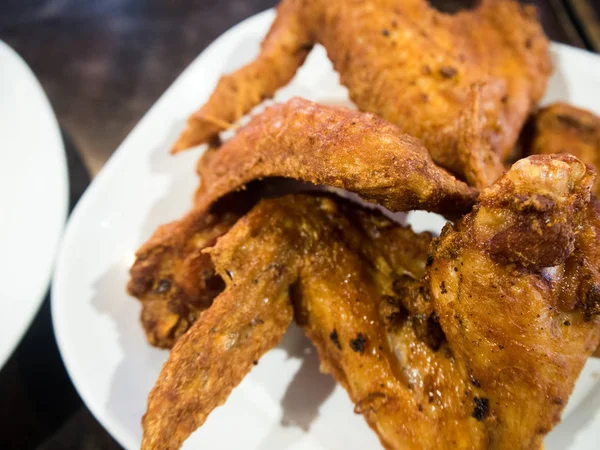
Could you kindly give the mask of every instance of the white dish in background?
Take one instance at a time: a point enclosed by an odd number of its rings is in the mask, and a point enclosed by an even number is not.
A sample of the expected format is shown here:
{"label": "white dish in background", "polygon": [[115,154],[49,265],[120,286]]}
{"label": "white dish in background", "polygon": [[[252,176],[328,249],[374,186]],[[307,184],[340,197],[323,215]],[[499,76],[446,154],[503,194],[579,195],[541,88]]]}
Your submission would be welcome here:
{"label": "white dish in background", "polygon": [[[141,438],[141,418],[146,406],[146,398],[168,353],[151,347],[146,342],[138,318],[140,307],[136,300],[125,295],[125,286],[136,249],[148,238],[158,225],[178,218],[190,207],[192,195],[198,181],[193,170],[201,150],[193,150],[173,157],[167,152],[183,126],[188,115],[207,99],[221,74],[230,72],[253,58],[273,18],[273,11],[267,11],[243,22],[223,35],[202,53],[165,93],[125,140],[89,188],[75,210],[68,225],[56,268],[53,289],[53,317],[59,345],[69,373],[88,407],[113,436],[127,449],[138,449]],[[335,385],[331,376],[319,374],[316,354],[298,329],[292,327],[278,347],[267,354],[234,391],[224,406],[217,408],[202,427],[185,443],[184,448],[237,449],[345,449],[380,448],[379,441],[360,416],[354,414],[352,405],[343,389]],[[545,441],[546,450],[571,448],[596,449],[600,436],[600,416],[596,413],[600,398],[597,375],[600,371],[600,359],[588,363],[569,406],[572,411],[565,420]],[[551,81],[547,100],[563,100],[600,112],[600,58],[556,43],[551,49],[557,70]],[[278,93],[276,101],[296,95],[325,103],[348,103],[346,89],[341,87],[322,48],[316,48],[291,84]],[[411,218],[416,229],[439,228],[441,220],[433,215],[417,213]]]}
{"label": "white dish in background", "polygon": [[16,52],[0,40],[0,315],[0,368],[4,364],[29,326],[46,294],[54,260],[68,208],[68,176],[65,154],[58,124],[43,90],[33,73]]}

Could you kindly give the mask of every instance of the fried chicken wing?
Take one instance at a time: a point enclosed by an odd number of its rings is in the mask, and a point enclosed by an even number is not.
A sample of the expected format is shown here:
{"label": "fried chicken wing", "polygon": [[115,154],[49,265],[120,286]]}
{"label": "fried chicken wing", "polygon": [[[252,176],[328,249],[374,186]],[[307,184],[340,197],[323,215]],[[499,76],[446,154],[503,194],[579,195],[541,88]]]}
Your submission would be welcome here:
{"label": "fried chicken wing", "polygon": [[[222,78],[207,103],[189,118],[187,127],[173,148],[175,152],[206,142],[289,81],[315,42],[322,44],[352,99],[361,110],[376,113],[398,126],[406,133],[422,139],[436,163],[464,177],[476,187],[485,187],[504,171],[501,162],[510,154],[525,119],[543,95],[551,67],[547,40],[536,18],[535,9],[510,0],[482,0],[475,9],[450,15],[437,11],[425,0],[379,0],[366,2],[359,0],[283,0],[277,9],[277,16],[255,61],[233,73]],[[465,127],[481,138],[478,147],[471,141],[465,146],[459,137]],[[488,167],[472,166],[474,153],[489,161]]]}
{"label": "fried chicken wing", "polygon": [[[246,240],[248,227],[252,225],[252,216],[241,221],[222,239],[233,244],[220,255],[214,254],[215,265],[228,286],[215,300],[212,306],[201,315],[198,321],[175,344],[166,363],[163,368],[155,389],[150,393],[147,413],[143,419],[144,435],[141,448],[161,450],[178,448],[191,432],[203,423],[210,412],[225,401],[234,387],[241,381],[261,355],[276,345],[287,329],[293,318],[293,311],[289,296],[289,286],[293,281],[294,272],[287,267],[288,259],[280,244],[280,240],[287,230],[281,228],[257,236],[252,240]],[[269,226],[268,221],[262,220],[261,226]],[[290,230],[293,235],[301,230]]]}
{"label": "fried chicken wing", "polygon": [[[142,302],[142,321],[149,343],[161,347],[171,347],[215,297],[223,287],[203,249],[210,246],[233,225],[243,212],[249,209],[261,196],[273,194],[274,188],[264,181],[262,191],[249,194],[248,183],[266,178],[285,177],[324,186],[342,188],[357,194],[367,201],[377,203],[395,211],[423,209],[455,217],[469,210],[474,203],[477,192],[435,165],[419,141],[402,134],[397,128],[372,114],[356,112],[345,108],[327,107],[297,98],[280,105],[274,105],[258,115],[218,150],[208,150],[197,165],[202,184],[197,192],[194,209],[181,220],[160,228],[138,252],[132,268],[128,291]],[[224,197],[231,197],[230,205],[219,213],[212,212],[214,205],[223,202]],[[274,185],[285,192],[291,189],[281,181]]]}
{"label": "fried chicken wing", "polygon": [[[526,151],[532,154],[549,154],[568,153],[577,157],[597,170],[600,170],[600,118],[588,111],[563,103],[556,103],[540,110],[534,117],[532,121],[533,127],[531,141]],[[600,179],[597,179],[592,191],[596,196],[600,196]]]}
{"label": "fried chicken wing", "polygon": [[418,140],[401,133],[397,127],[372,114],[358,112],[345,108],[324,106],[299,98],[294,98],[284,104],[272,106],[257,116],[219,149],[206,152],[199,161],[198,172],[202,181],[196,196],[198,208],[210,204],[225,194],[243,186],[252,180],[278,176],[288,177],[315,184],[341,188],[358,194],[366,201],[379,204],[393,211],[406,211],[414,209],[423,209],[443,214],[456,215],[468,211],[474,202],[476,192],[434,164],[427,151]]}
{"label": "fried chicken wing", "polygon": [[452,217],[469,210],[475,201],[476,191],[435,165],[419,141],[402,134],[397,128],[374,115],[340,108],[322,106],[296,97],[285,104],[272,106],[257,116],[219,149],[207,151],[198,164],[201,186],[197,193],[194,209],[182,219],[161,228],[137,251],[127,291],[142,302],[142,323],[150,344],[161,347],[171,347],[223,288],[220,278],[216,276],[209,258],[202,251],[228,230],[240,216],[244,206],[251,207],[257,198],[241,200],[218,213],[212,211],[213,205],[234,191],[244,188],[254,180],[281,176],[321,185],[342,188],[358,194],[365,200],[378,203],[394,211],[422,209],[443,213]]}
{"label": "fried chicken wing", "polygon": [[[538,157],[518,162],[504,178],[483,192],[475,210],[453,226],[449,224],[434,245],[425,278],[396,283],[396,296],[384,297],[379,303],[379,321],[364,321],[352,314],[352,303],[307,302],[306,332],[318,348],[322,363],[345,388],[387,449],[455,449],[459,448],[514,449],[539,449],[544,435],[555,425],[588,356],[600,339],[598,252],[596,248],[600,232],[598,207],[588,196],[593,176],[580,161],[567,157]],[[387,367],[377,359],[377,349],[388,344],[397,366]],[[326,338],[330,329],[336,329],[341,348]],[[368,317],[376,317],[377,305],[373,303],[368,312],[360,311]],[[381,328],[387,329],[387,341],[381,339]],[[423,305],[413,313],[408,305]],[[337,329],[344,327],[343,339]]]}
{"label": "fried chicken wing", "polygon": [[543,436],[557,423],[583,365],[600,340],[600,323],[597,310],[600,282],[597,244],[600,234],[598,210],[588,194],[595,175],[582,162],[571,156],[538,156],[518,161],[504,178],[481,194],[478,204],[472,212],[454,226],[447,226],[437,244],[426,281],[433,306],[455,359],[464,363],[474,384],[481,389],[472,415],[483,424],[488,448],[540,448]]}
{"label": "fried chicken wing", "polygon": [[320,292],[328,302],[329,297],[351,297],[356,300],[356,314],[360,312],[373,296],[381,296],[377,285],[379,276],[391,280],[397,276],[416,276],[424,271],[429,234],[416,235],[408,229],[396,225],[380,213],[373,213],[355,207],[346,201],[327,196],[294,195],[262,202],[220,239],[210,253],[217,270],[228,285],[210,307],[175,345],[155,387],[149,397],[148,409],[143,421],[144,433],[142,449],[177,449],[192,431],[202,425],[210,411],[224,402],[232,389],[237,385],[259,357],[278,342],[292,319],[292,305],[298,300],[315,294],[310,291],[317,285],[330,290]]}
{"label": "fried chicken wing", "polygon": [[[556,424],[584,362],[600,340],[600,252],[597,247],[600,230],[600,208],[588,194],[595,175],[576,157],[563,156],[535,156],[518,162],[504,177],[483,192],[473,212],[445,229],[426,257],[427,236],[417,237],[380,215],[330,198],[295,196],[261,202],[218,241],[211,254],[228,287],[176,345],[150,397],[144,424],[144,449],[175,449],[228,394],[250,368],[253,360],[276,343],[291,319],[291,311],[317,347],[323,365],[342,385],[387,449],[523,448],[539,450],[543,436]],[[256,324],[269,326],[253,333]]]}

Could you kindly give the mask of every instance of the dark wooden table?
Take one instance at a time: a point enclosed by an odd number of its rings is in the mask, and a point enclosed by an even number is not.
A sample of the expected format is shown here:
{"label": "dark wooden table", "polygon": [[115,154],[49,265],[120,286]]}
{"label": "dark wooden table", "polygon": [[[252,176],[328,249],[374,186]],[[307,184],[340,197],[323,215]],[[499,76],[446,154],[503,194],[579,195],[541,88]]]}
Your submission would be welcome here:
{"label": "dark wooden table", "polygon": [[[21,54],[39,78],[53,106],[61,126],[68,153],[72,207],[110,155],[142,116],[179,74],[207,45],[228,28],[249,16],[273,6],[277,0],[3,0],[0,4],[0,38]],[[78,397],[65,371],[56,346],[50,319],[48,297],[17,350],[0,373],[0,449],[119,449],[118,445],[94,419]],[[579,0],[536,0],[545,30],[552,39],[593,50],[595,43],[581,24],[573,22],[577,15],[569,1],[581,5]],[[472,1],[454,0],[447,1],[437,0],[436,4],[443,10],[453,10]]]}

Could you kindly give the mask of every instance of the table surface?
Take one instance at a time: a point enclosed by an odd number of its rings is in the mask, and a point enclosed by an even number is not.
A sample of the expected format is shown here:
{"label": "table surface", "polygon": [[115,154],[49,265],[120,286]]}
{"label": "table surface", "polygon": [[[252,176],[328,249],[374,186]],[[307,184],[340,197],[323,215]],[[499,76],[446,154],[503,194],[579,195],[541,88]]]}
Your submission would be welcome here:
{"label": "table surface", "polygon": [[[40,80],[58,117],[67,150],[71,187],[70,198],[72,207],[111,154],[150,107],[191,61],[220,34],[243,19],[276,5],[274,0],[81,0],[3,0],[0,5],[0,38],[14,48],[27,62]],[[33,324],[16,351],[0,373],[1,423],[0,449],[120,449],[119,445],[104,431],[81,402],[65,371],[56,346],[50,319],[49,298],[46,299]],[[580,27],[572,24],[572,11],[566,10],[560,0],[535,0],[545,31],[551,39],[584,48],[593,48],[593,43],[578,33]],[[435,2],[443,10],[453,10],[472,1],[454,0]]]}

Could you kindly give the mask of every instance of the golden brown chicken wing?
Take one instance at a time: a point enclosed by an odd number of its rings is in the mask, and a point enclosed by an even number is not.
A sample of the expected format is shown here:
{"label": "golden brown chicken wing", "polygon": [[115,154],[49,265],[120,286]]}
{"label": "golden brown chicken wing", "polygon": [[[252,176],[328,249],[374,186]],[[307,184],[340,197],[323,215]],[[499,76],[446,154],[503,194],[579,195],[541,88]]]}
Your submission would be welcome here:
{"label": "golden brown chicken wing", "polygon": [[421,209],[453,216],[469,211],[474,201],[477,192],[433,164],[427,151],[418,140],[404,134],[395,126],[372,114],[363,113],[340,107],[323,106],[300,98],[294,98],[283,104],[274,105],[255,117],[232,138],[216,150],[207,151],[199,161],[198,168],[201,184],[196,196],[196,206],[202,208],[224,195],[243,186],[252,180],[270,177],[288,177],[315,184],[341,188],[358,194],[366,201],[379,204],[393,211]]}
{"label": "golden brown chicken wing", "polygon": [[[379,435],[386,449],[455,449],[459,448],[512,449],[539,449],[544,435],[555,425],[586,360],[600,338],[598,252],[600,225],[597,205],[590,201],[588,190],[594,177],[579,160],[567,156],[558,158],[540,157],[520,161],[497,183],[483,192],[476,209],[454,226],[448,225],[433,247],[426,276],[420,281],[407,279],[396,285],[398,296],[384,297],[379,304],[379,322],[361,321],[361,316],[376,317],[377,304],[354,316],[351,302],[309,302],[305,329],[317,347],[323,365],[345,386],[357,408]],[[378,349],[388,344],[396,365],[378,359]],[[335,328],[341,347],[327,340],[327,333]],[[382,339],[381,328],[388,330]]]}
{"label": "golden brown chicken wing", "polygon": [[[453,225],[448,225],[426,259],[424,250],[428,237],[417,238],[378,214],[326,198],[299,196],[263,201],[221,238],[210,254],[228,286],[215,303],[177,343],[150,397],[144,424],[143,449],[175,449],[229,393],[252,366],[252,361],[274,345],[291,319],[291,309],[317,347],[323,365],[342,385],[387,449],[516,448],[539,449],[543,437],[557,421],[586,358],[600,341],[600,285],[598,240],[600,231],[600,211],[588,193],[595,176],[581,161],[569,156],[535,156],[516,163],[508,174],[484,192],[474,211]],[[412,241],[421,241],[412,259],[391,256]]]}
{"label": "golden brown chicken wing", "polygon": [[598,310],[600,281],[598,251],[594,248],[600,236],[600,217],[588,191],[596,176],[581,161],[569,156],[538,156],[521,160],[496,184],[481,193],[477,208],[453,227],[447,226],[436,247],[426,281],[434,309],[456,361],[463,361],[474,384],[481,390],[472,415],[483,424],[487,448],[540,448],[543,436],[557,423],[584,363],[598,343],[600,336]]}
{"label": "golden brown chicken wing", "polygon": [[[542,96],[551,68],[547,41],[535,16],[535,9],[510,0],[482,0],[475,9],[450,15],[436,11],[426,0],[378,0],[366,2],[361,0],[283,0],[277,10],[277,16],[256,60],[232,74],[222,77],[208,102],[189,118],[187,127],[172,150],[177,151],[208,141],[217,133],[230,125],[264,99],[273,96],[277,89],[289,82],[313,45],[318,42],[324,46],[351,98],[361,110],[377,113],[409,134],[422,139],[436,163],[463,176],[476,187],[485,187],[503,172],[501,161],[510,154],[523,122]],[[460,137],[464,132],[478,138],[465,140]],[[481,159],[488,161],[486,165],[478,164]]]}
{"label": "golden brown chicken wing", "polygon": [[[435,165],[419,141],[402,134],[397,128],[372,114],[362,113],[343,108],[327,107],[297,98],[284,104],[272,106],[256,117],[218,150],[209,150],[199,162],[198,169],[202,183],[196,195],[195,209],[183,219],[161,228],[136,254],[128,290],[143,303],[142,320],[150,344],[168,348],[180,337],[220,291],[222,285],[214,273],[208,257],[202,251],[228,230],[242,213],[243,208],[249,209],[260,196],[273,192],[248,192],[247,183],[269,177],[286,177],[311,183],[342,188],[358,194],[365,200],[381,204],[394,211],[421,209],[438,212],[454,217],[469,210],[475,201],[476,191]],[[211,208],[234,190],[246,188],[231,198],[229,207],[222,208],[217,215]],[[281,182],[276,186],[289,191],[290,186],[281,186]]]}
{"label": "golden brown chicken wing", "polygon": [[262,202],[220,239],[210,253],[217,270],[227,284],[225,291],[215,299],[214,303],[176,343],[156,385],[149,397],[148,410],[143,420],[144,436],[142,448],[164,450],[178,448],[191,432],[202,424],[212,409],[221,404],[263,353],[277,344],[293,317],[292,305],[307,296],[315,286],[328,287],[331,292],[321,292],[327,300],[329,296],[351,296],[356,303],[356,313],[375,296],[379,296],[379,276],[391,286],[394,277],[419,275],[424,269],[427,249],[430,239],[428,234],[418,235],[393,223],[382,215],[358,208],[347,202],[327,196],[294,195]]}
{"label": "golden brown chicken wing", "polygon": [[171,348],[178,338],[183,335],[200,314],[211,305],[214,298],[224,289],[225,285],[221,278],[215,271],[213,263],[204,249],[213,246],[218,238],[226,233],[244,213],[248,211],[261,198],[308,190],[309,186],[288,180],[271,180],[267,182],[252,184],[243,191],[222,199],[217,204],[199,208],[194,208],[181,219],[159,227],[150,238],[136,253],[134,262],[130,269],[130,279],[127,286],[128,293],[140,300],[142,307],[141,320],[148,342],[152,345],[163,348]]}
{"label": "golden brown chicken wing", "polygon": [[[577,157],[597,170],[600,170],[600,118],[588,111],[563,103],[556,103],[540,110],[532,119],[532,132],[531,141],[526,151],[531,154],[547,154],[568,153]],[[600,196],[600,179],[597,179],[592,191],[596,196]]]}

